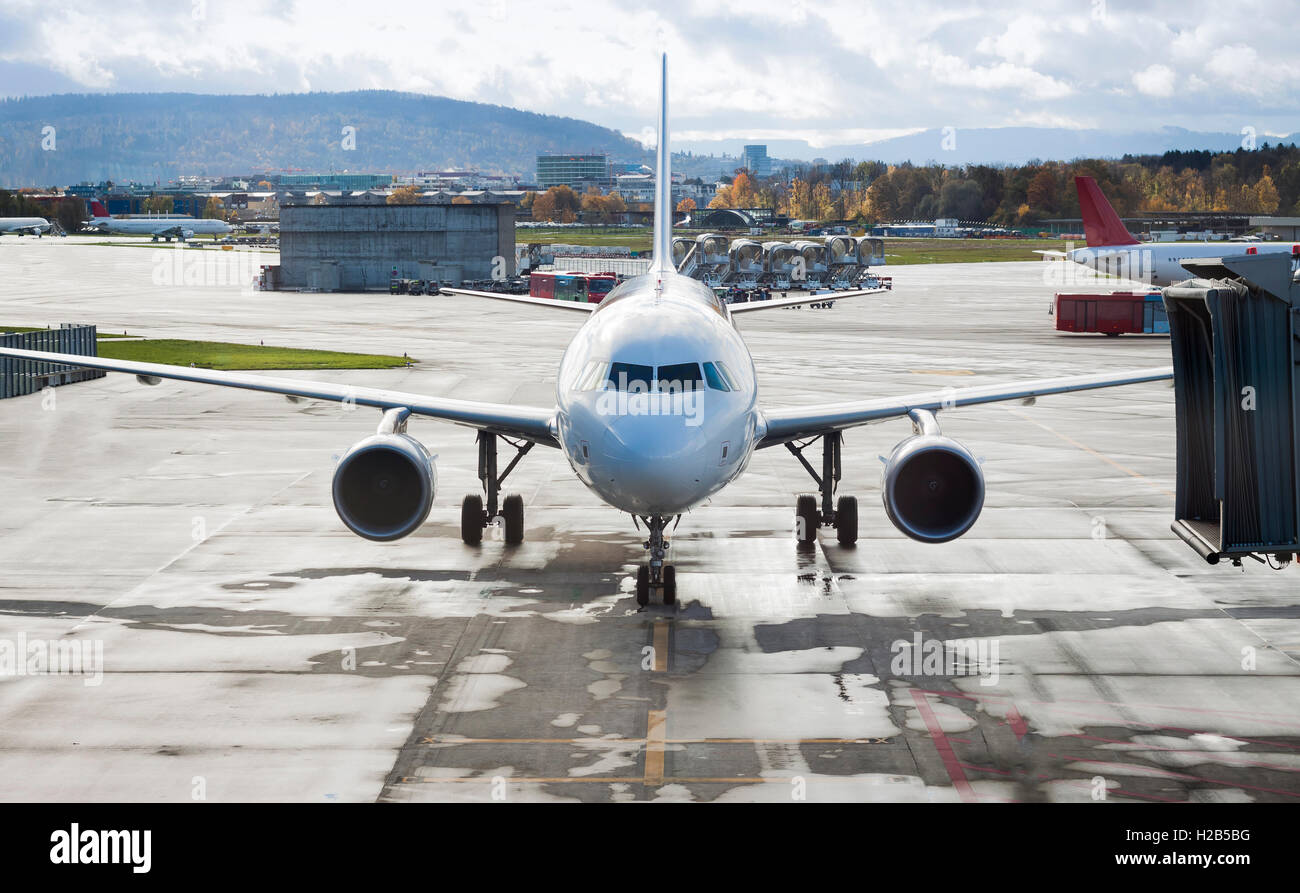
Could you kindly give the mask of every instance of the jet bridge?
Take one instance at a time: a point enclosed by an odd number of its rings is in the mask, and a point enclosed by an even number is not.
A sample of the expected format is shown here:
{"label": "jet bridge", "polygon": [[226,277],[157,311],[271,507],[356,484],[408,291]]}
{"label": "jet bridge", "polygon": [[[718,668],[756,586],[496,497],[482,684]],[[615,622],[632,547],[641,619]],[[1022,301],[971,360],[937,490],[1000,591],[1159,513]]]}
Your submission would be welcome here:
{"label": "jet bridge", "polygon": [[757,286],[759,279],[764,274],[764,246],[757,241],[746,239],[738,239],[731,243],[729,251],[729,271],[723,283],[743,288],[753,288]]}
{"label": "jet bridge", "polygon": [[1182,262],[1196,278],[1162,289],[1169,320],[1174,368],[1177,444],[1175,518],[1171,529],[1212,565],[1228,557],[1235,566],[1248,557],[1278,567],[1290,563],[1300,547],[1300,283],[1296,278],[1299,258],[1278,254],[1249,254]]}
{"label": "jet bridge", "polygon": [[826,256],[829,272],[829,280],[832,286],[842,288],[852,286],[858,279],[862,271],[859,261],[858,244],[854,236],[840,235],[826,238]]}
{"label": "jet bridge", "polygon": [[763,280],[769,287],[779,290],[787,290],[791,288],[791,284],[799,252],[793,245],[783,242],[767,242],[762,244],[764,271]]}
{"label": "jet bridge", "polygon": [[800,240],[792,243],[799,255],[795,263],[801,265],[801,270],[796,270],[794,278],[800,288],[815,289],[824,285],[828,274],[826,246],[816,242]]}
{"label": "jet bridge", "polygon": [[698,259],[696,268],[691,275],[711,286],[719,285],[728,273],[730,265],[729,249],[730,239],[726,236],[713,233],[697,235],[695,255]]}
{"label": "jet bridge", "polygon": [[696,252],[697,243],[695,239],[684,237],[674,237],[671,242],[672,258],[675,269],[683,275],[693,276],[698,263],[698,256]]}

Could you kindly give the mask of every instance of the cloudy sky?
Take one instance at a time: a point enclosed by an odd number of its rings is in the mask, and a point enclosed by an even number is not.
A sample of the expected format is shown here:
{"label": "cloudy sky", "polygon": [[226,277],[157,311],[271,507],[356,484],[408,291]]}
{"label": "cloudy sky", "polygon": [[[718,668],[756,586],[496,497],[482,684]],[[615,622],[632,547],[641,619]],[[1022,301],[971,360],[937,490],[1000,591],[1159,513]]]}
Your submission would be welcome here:
{"label": "cloudy sky", "polygon": [[1236,133],[1248,125],[1264,135],[1300,132],[1300,16],[1290,0],[1235,0],[1230,4],[1192,0],[1003,0],[999,2],[826,0],[724,0],[655,3],[583,2],[356,0],[109,0],[0,0],[0,96],[107,91],[285,92],[385,88],[436,94],[588,119],[644,139],[655,114],[657,50],[669,52],[676,138],[804,139],[815,145],[855,142],[933,127],[1052,126],[1145,131],[1168,125]]}

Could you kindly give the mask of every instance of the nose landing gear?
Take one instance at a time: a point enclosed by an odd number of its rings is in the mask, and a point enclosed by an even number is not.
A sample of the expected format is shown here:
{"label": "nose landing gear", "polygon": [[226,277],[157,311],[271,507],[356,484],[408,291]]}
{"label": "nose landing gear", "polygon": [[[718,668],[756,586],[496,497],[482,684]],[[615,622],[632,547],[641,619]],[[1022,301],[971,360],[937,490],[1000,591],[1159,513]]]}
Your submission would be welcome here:
{"label": "nose landing gear", "polygon": [[[649,562],[638,566],[636,585],[636,597],[638,605],[643,607],[649,604],[652,587],[661,590],[663,604],[672,605],[676,603],[675,567],[665,561],[667,554],[669,543],[664,534],[669,518],[657,515],[640,519],[646,524],[649,536],[644,546],[649,552]],[[675,519],[680,522],[680,514]]]}

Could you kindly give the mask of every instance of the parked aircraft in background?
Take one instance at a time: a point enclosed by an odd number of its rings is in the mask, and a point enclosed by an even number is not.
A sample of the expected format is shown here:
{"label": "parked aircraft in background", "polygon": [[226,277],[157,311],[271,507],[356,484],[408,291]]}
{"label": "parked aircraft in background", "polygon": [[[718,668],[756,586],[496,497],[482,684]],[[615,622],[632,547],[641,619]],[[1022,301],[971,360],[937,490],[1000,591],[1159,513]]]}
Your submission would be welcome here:
{"label": "parked aircraft in background", "polygon": [[46,218],[35,217],[6,217],[0,219],[0,233],[15,233],[21,236],[31,234],[40,236],[51,229],[52,225]]}
{"label": "parked aircraft in background", "polygon": [[1075,180],[1085,232],[1087,247],[1073,249],[1067,252],[1039,251],[1042,255],[1059,257],[1077,263],[1101,273],[1134,280],[1160,287],[1189,279],[1192,275],[1180,264],[1184,260],[1214,258],[1233,253],[1279,253],[1298,254],[1300,243],[1251,241],[1250,247],[1243,249],[1228,247],[1226,242],[1140,242],[1125,226],[1092,176],[1077,176]]}
{"label": "parked aircraft in background", "polygon": [[101,202],[96,200],[91,202],[92,218],[86,225],[108,233],[121,234],[150,235],[154,241],[161,239],[169,242],[173,237],[183,242],[195,235],[226,235],[232,231],[230,225],[220,219],[196,218],[186,215],[169,215],[119,218],[111,217]]}

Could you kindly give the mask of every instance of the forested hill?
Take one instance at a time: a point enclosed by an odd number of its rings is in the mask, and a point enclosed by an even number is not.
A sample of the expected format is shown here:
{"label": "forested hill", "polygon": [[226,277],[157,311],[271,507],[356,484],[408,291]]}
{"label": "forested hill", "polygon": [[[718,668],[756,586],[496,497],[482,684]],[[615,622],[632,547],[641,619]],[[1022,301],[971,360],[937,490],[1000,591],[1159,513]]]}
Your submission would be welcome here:
{"label": "forested hill", "polygon": [[[644,161],[650,156],[640,144],[613,130],[572,118],[535,114],[506,107],[391,91],[259,95],[214,95],[175,93],[72,94],[0,100],[0,185],[58,185],[90,180],[165,182],[181,174],[218,175],[289,169],[312,171],[346,170],[371,172],[466,169],[533,177],[537,152],[609,152],[615,160]],[[345,148],[345,127],[355,128],[355,148]]]}

